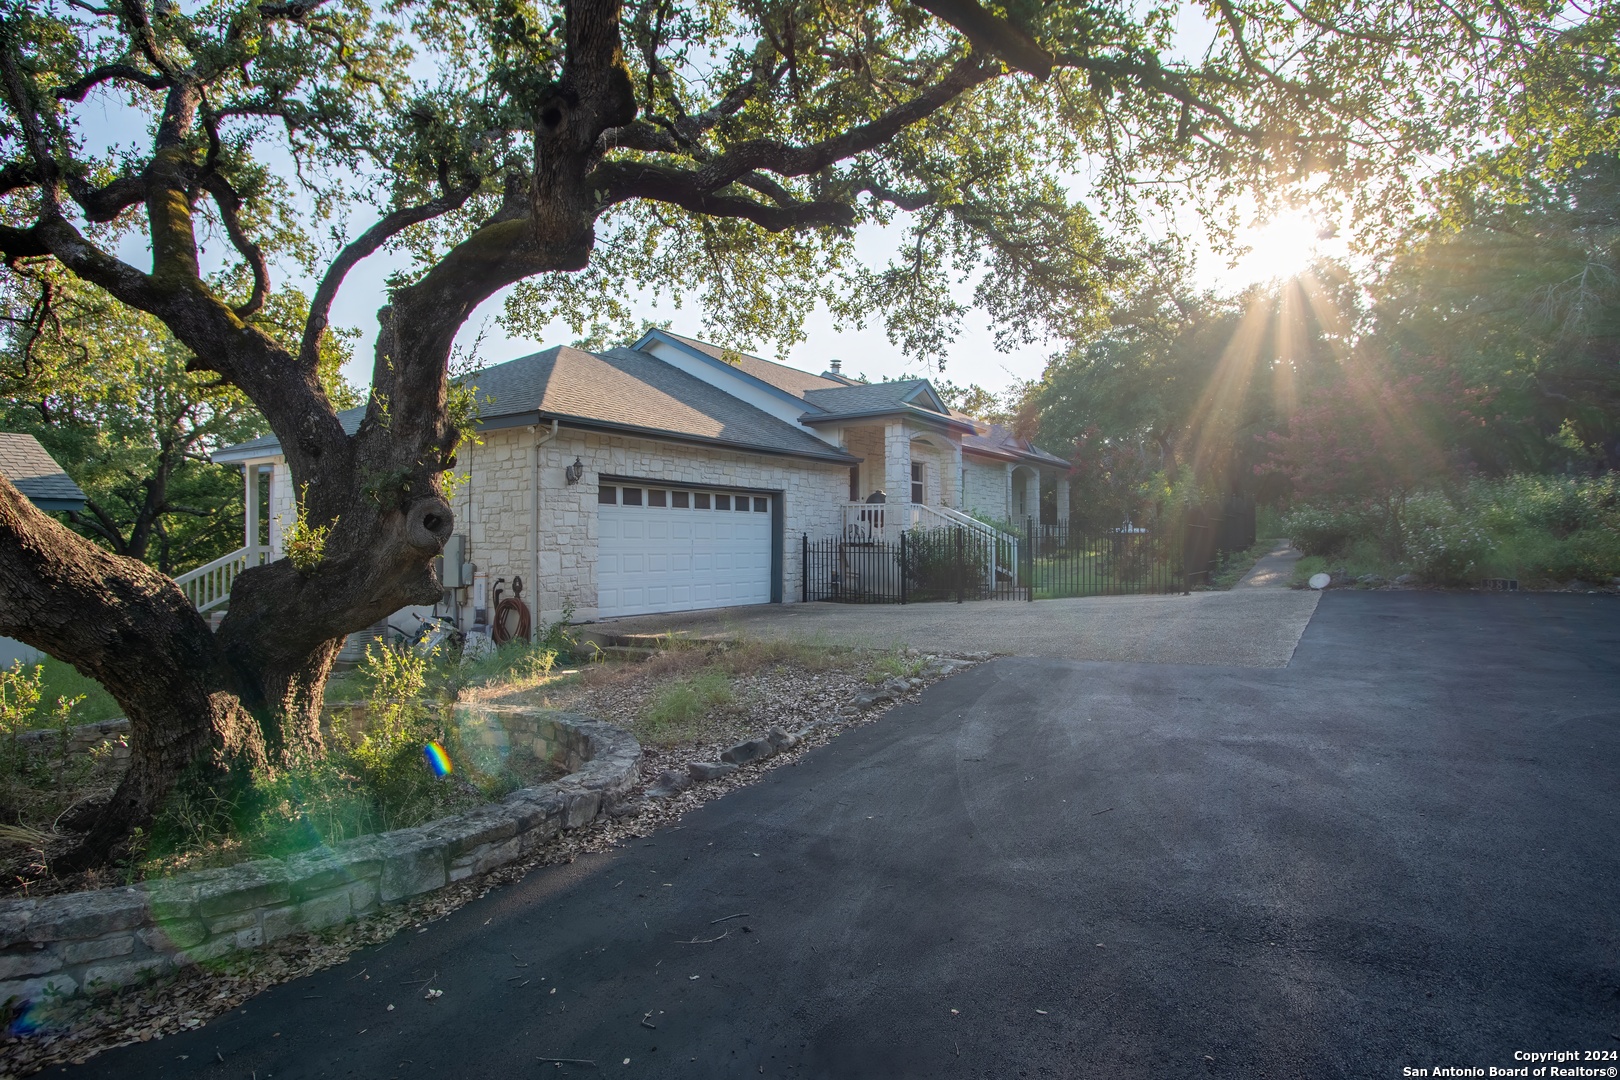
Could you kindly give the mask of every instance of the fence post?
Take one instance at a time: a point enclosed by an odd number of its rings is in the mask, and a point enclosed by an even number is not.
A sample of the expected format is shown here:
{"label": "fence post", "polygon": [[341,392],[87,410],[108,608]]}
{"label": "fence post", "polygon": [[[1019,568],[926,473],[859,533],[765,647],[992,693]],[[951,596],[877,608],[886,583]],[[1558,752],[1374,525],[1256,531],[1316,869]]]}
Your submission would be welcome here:
{"label": "fence post", "polygon": [[966,563],[962,562],[962,525],[956,525],[956,603],[961,604],[962,600],[962,578],[966,578],[967,574]]}
{"label": "fence post", "polygon": [[1024,576],[1027,589],[1027,601],[1033,602],[1036,550],[1035,546],[1036,540],[1033,518],[1026,516],[1026,533],[1023,546],[1027,554],[1020,561],[1028,560],[1028,573]]}
{"label": "fence post", "polygon": [[900,553],[899,563],[900,581],[900,601],[902,605],[908,604],[908,564],[906,531],[901,531],[899,547]]}
{"label": "fence post", "polygon": [[802,536],[801,555],[801,602],[808,602],[808,565],[809,553],[808,534],[804,532]]}

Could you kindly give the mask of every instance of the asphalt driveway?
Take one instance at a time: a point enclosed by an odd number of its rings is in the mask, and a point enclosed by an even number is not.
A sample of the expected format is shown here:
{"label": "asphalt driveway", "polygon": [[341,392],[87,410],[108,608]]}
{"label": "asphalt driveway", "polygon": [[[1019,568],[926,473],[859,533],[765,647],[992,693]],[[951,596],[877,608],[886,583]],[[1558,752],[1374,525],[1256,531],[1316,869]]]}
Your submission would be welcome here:
{"label": "asphalt driveway", "polygon": [[1004,659],[941,682],[907,705],[626,849],[542,872],[318,975],[276,989],[195,1032],[101,1056],[68,1074],[80,1077],[481,1077],[572,1075],[639,1077],[1398,1077],[1404,1068],[1516,1066],[1515,1052],[1620,1051],[1620,603],[1605,596],[1327,594],[1286,669]]}

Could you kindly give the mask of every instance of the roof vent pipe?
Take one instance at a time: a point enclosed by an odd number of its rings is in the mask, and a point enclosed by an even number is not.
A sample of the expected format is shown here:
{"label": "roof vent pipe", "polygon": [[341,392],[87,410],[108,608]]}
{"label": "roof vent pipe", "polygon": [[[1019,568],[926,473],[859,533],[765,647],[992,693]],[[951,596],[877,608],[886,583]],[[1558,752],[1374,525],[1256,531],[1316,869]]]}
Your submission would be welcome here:
{"label": "roof vent pipe", "polygon": [[834,373],[841,373],[841,360],[839,359],[835,358],[830,361],[830,370]]}

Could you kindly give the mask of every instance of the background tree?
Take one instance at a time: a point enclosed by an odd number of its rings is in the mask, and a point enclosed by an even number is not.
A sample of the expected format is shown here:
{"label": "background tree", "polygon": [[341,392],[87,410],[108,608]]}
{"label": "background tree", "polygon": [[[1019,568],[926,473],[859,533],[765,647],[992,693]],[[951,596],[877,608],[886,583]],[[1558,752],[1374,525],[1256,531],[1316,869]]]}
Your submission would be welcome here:
{"label": "background tree", "polygon": [[[132,720],[132,767],[72,863],[105,858],[192,763],[219,779],[320,754],[319,703],[342,634],[440,592],[431,564],[454,524],[441,488],[468,420],[454,411],[446,373],[455,334],[478,305],[514,285],[506,318],[522,329],[564,312],[582,321],[608,313],[629,285],[693,291],[723,339],[790,341],[815,302],[852,321],[882,311],[891,337],[916,354],[939,354],[960,311],[950,287],[966,274],[1004,342],[1083,334],[1130,258],[1058,180],[1087,169],[1099,180],[1092,199],[1126,227],[1140,193],[1178,198],[1168,181],[1270,192],[1273,180],[1312,177],[1378,208],[1407,188],[1407,163],[1474,144],[1493,115],[1478,98],[1511,79],[1523,39],[1556,51],[1566,26],[1541,4],[1216,6],[1218,37],[1196,63],[1171,59],[1174,8],[1060,2],[995,11],[968,0],[838,4],[484,0],[403,0],[377,15],[357,0],[227,0],[196,7],[131,0],[0,0],[0,251],[7,266],[37,259],[160,321],[191,355],[190,365],[247,395],[281,439],[306,523],[326,531],[322,549],[242,574],[216,635],[163,575],[76,538],[0,483],[0,629],[67,660],[108,687]],[[334,295],[357,262],[386,248],[408,257],[381,311],[366,415],[355,435],[344,433],[319,371]],[[273,236],[285,227],[302,236],[292,261],[316,278],[306,317],[294,333],[271,317]],[[856,261],[852,228],[905,217],[907,244],[892,264],[870,268]],[[85,105],[123,110],[136,141],[111,145],[84,129]],[[231,273],[206,272],[202,240],[212,235],[232,256]]]}
{"label": "background tree", "polygon": [[[1250,491],[1255,460],[1254,437],[1271,429],[1296,402],[1304,386],[1326,379],[1352,338],[1355,292],[1342,266],[1322,262],[1297,279],[1253,287],[1234,297],[1193,290],[1182,265],[1171,260],[1111,310],[1108,329],[1051,360],[1032,396],[1042,439],[1052,448],[1074,445],[1079,463],[1118,452],[1135,462],[1146,452],[1153,456],[1168,488],[1184,483],[1212,494]],[[1088,464],[1086,473],[1103,475]]]}
{"label": "background tree", "polygon": [[[266,433],[267,425],[243,393],[209,375],[188,370],[192,357],[157,319],[114,302],[101,291],[69,279],[36,277],[20,266],[4,283],[10,286],[0,364],[0,429],[34,434],[87,494],[85,512],[65,515],[75,530],[119,555],[143,561],[169,575],[209,562],[241,545],[243,485],[240,470],[211,463],[211,451]],[[320,374],[338,406],[358,404],[360,396],[342,382],[340,367],[348,357],[345,335],[333,334],[324,339]],[[290,290],[272,299],[275,310],[292,304],[295,316],[303,298]]]}
{"label": "background tree", "polygon": [[1494,410],[1486,423],[1454,433],[1477,466],[1491,472],[1568,466],[1620,468],[1620,158],[1608,153],[1592,156],[1560,177],[1526,176],[1511,195],[1500,186],[1457,188],[1445,212],[1413,235],[1387,275],[1377,283],[1369,333],[1397,369],[1441,361],[1470,386],[1490,393]]}

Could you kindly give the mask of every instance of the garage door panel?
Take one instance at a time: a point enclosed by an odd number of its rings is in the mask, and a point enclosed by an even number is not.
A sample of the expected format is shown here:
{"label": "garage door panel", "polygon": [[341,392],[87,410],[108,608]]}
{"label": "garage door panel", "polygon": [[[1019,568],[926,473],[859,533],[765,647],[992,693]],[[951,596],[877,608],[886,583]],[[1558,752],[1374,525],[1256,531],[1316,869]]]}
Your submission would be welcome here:
{"label": "garage door panel", "polygon": [[[599,504],[598,609],[602,617],[771,602],[771,515],[752,510],[753,496],[736,496],[749,509],[699,509],[700,498],[693,494],[687,507],[675,507],[673,497],[666,506]],[[719,504],[718,496],[710,496],[710,507]]]}

